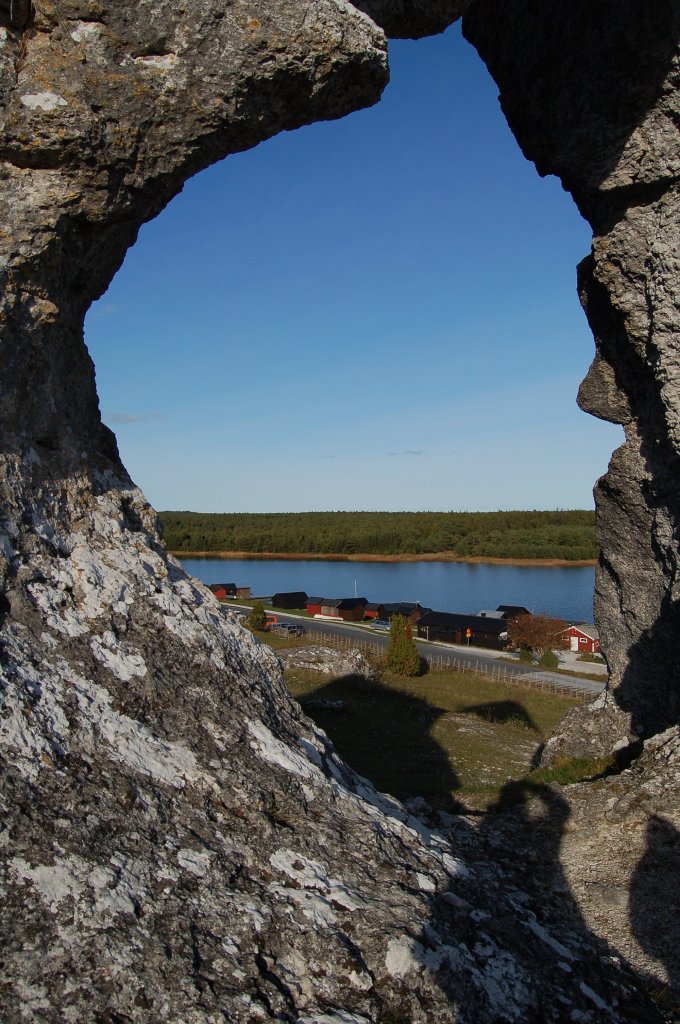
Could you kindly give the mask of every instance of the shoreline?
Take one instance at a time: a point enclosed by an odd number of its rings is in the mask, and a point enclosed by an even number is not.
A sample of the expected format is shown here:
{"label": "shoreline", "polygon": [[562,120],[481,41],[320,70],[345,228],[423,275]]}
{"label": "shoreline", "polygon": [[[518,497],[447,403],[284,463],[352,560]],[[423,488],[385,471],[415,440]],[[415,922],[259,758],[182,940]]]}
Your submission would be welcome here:
{"label": "shoreline", "polygon": [[548,567],[576,567],[597,566],[597,560],[570,560],[555,558],[531,559],[504,558],[481,556],[458,556],[445,552],[437,553],[381,555],[374,554],[304,553],[250,552],[222,551],[181,551],[171,550],[169,554],[179,559],[186,558],[265,561],[271,560],[294,561],[372,562],[379,563],[447,562],[451,563],[505,565]]}

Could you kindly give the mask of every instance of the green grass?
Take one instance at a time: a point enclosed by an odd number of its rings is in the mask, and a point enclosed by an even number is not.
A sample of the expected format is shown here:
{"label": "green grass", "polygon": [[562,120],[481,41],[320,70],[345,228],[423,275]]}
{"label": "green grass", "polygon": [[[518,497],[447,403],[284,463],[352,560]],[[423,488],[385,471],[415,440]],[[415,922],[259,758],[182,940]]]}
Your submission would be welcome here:
{"label": "green grass", "polygon": [[275,650],[294,648],[309,645],[309,640],[307,636],[298,636],[286,637],[275,632],[251,630],[254,636],[270,647]]}
{"label": "green grass", "polygon": [[614,757],[592,758],[565,758],[555,761],[550,767],[540,768],[533,772],[531,776],[532,781],[536,783],[554,783],[562,785],[583,781],[603,776],[617,770],[616,763]]}
{"label": "green grass", "polygon": [[[285,675],[291,692],[309,714],[328,734],[342,757],[358,772],[371,780],[378,788],[402,799],[419,795],[444,810],[460,806],[485,807],[496,801],[507,783],[525,778],[531,769],[533,756],[566,710],[578,703],[574,698],[500,684],[466,672],[436,671],[411,681],[383,672],[379,683],[370,683],[359,677],[348,677],[331,681],[315,673],[296,670]],[[342,701],[341,708],[324,707],[325,701]]]}

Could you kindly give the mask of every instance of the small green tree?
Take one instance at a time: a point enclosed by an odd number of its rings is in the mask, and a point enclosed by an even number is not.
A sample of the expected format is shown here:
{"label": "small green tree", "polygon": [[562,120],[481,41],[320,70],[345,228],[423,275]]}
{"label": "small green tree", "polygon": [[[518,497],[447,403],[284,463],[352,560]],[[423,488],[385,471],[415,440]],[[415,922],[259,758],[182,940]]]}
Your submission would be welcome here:
{"label": "small green tree", "polygon": [[554,669],[559,667],[559,659],[556,653],[552,650],[549,649],[544,651],[539,660],[539,665],[545,668]]}
{"label": "small green tree", "polygon": [[411,628],[403,616],[396,615],[391,618],[390,639],[387,650],[385,663],[388,670],[396,674],[409,677],[419,675],[421,668],[420,656],[411,632]]}
{"label": "small green tree", "polygon": [[266,629],[267,624],[266,613],[263,604],[257,600],[253,605],[250,615],[248,618],[247,622],[251,629],[262,631]]}

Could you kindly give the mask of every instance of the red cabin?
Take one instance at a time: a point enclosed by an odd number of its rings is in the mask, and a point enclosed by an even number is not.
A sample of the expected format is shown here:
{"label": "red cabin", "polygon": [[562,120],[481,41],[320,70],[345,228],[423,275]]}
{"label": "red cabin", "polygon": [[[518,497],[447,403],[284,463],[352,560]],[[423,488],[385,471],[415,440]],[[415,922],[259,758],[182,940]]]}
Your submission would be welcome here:
{"label": "red cabin", "polygon": [[210,584],[209,588],[218,600],[224,600],[235,597],[236,593],[236,586],[232,582],[227,584]]}
{"label": "red cabin", "polygon": [[600,642],[598,629],[593,625],[585,623],[572,624],[558,635],[565,640],[565,646],[572,651],[583,653],[590,653],[594,654],[599,653]]}

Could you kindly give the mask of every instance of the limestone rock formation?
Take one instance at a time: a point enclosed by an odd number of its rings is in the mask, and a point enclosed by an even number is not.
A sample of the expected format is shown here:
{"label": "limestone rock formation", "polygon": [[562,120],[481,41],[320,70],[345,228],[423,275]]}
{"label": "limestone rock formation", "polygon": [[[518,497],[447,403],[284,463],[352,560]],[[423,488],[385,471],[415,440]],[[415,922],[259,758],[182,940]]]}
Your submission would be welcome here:
{"label": "limestone rock formation", "polygon": [[501,105],[523,150],[541,174],[557,174],[594,230],[592,254],[580,266],[579,291],[596,341],[596,357],[580,391],[580,405],[593,414],[623,425],[626,437],[596,489],[597,529],[602,550],[596,582],[596,617],[602,637],[602,649],[610,669],[613,700],[599,710],[600,717],[614,711],[609,732],[612,745],[621,737],[618,709],[626,712],[632,736],[649,737],[677,722],[680,714],[680,577],[678,573],[680,508],[680,362],[678,354],[678,226],[680,163],[680,7],[672,0],[652,0],[642,5],[633,0],[577,0],[563,5],[532,0],[479,0],[464,20],[464,31],[485,60],[500,89]]}
{"label": "limestone rock formation", "polygon": [[647,741],[642,756],[623,773],[560,790],[529,783],[509,787],[503,798],[506,805],[499,815],[487,820],[458,818],[450,824],[450,839],[463,856],[475,858],[477,878],[486,893],[521,891],[524,910],[550,906],[551,935],[584,932],[599,935],[605,944],[600,950],[599,957],[625,960],[634,966],[661,1004],[668,1007],[668,1019],[677,1021],[680,986],[680,958],[677,931],[678,910],[677,879],[680,868],[680,732],[675,727]]}
{"label": "limestone rock formation", "polygon": [[[161,0],[1,0],[0,5],[0,368],[0,673],[2,1013],[4,1021],[206,1024],[271,1020],[318,1024],[472,1021],[654,1021],[660,1017],[632,973],[592,932],[565,885],[558,848],[570,810],[564,798],[541,792],[542,811],[473,827],[453,821],[450,839],[430,830],[351,772],[287,694],[277,661],[163,550],[154,513],[121,466],[114,438],[100,422],[93,370],[82,336],[84,311],[106,287],[142,223],[157,214],[189,176],[216,159],[315,118],[333,118],[377,99],[386,79],[386,38],[370,18],[345,0],[197,0],[189,5]],[[674,393],[653,388],[674,378],[669,353],[651,332],[637,386],[619,398],[623,371],[610,352],[616,328],[640,342],[653,313],[662,338],[671,332],[673,259],[657,229],[650,258],[652,210],[662,227],[670,223],[670,150],[656,154],[654,138],[674,139],[672,85],[656,69],[619,116],[637,141],[629,152],[621,138],[621,178],[597,179],[612,157],[598,133],[582,133],[577,110],[572,131],[552,131],[573,162],[582,153],[583,198],[603,241],[583,279],[591,320],[601,333],[597,391],[629,426],[628,452],[611,478],[600,529],[611,550],[600,574],[600,617],[610,634],[608,655],[623,691],[639,642],[641,677],[649,692],[647,731],[666,721],[671,708],[645,666],[652,646],[642,644],[657,594],[672,576],[674,476],[656,472],[670,450]],[[523,71],[537,84],[552,29],[543,4],[512,3],[513,23],[502,26],[503,6],[481,1],[469,14],[471,34],[488,32],[498,78]],[[633,3],[594,5],[610,13],[613,51],[632,37],[647,57],[678,22],[670,5],[651,0],[633,32]],[[442,26],[465,5],[373,2],[363,5],[394,32],[416,33]],[[546,830],[545,856],[533,869],[550,901],[512,874],[520,821],[529,851],[534,828]],[[616,523],[606,510],[631,493],[637,459],[644,458],[647,488],[627,507],[629,547],[606,536]],[[552,51],[534,106],[541,143],[551,152],[549,93],[560,81]],[[626,560],[643,570],[648,601],[632,616]],[[578,16],[568,32],[550,7],[565,54],[577,59]],[[669,658],[673,602],[656,620],[661,651]],[[608,585],[621,595],[621,622],[601,607]],[[657,465],[648,450],[661,405],[665,415]],[[663,761],[662,747],[634,781],[642,789]],[[659,96],[653,121],[645,121],[650,95]],[[627,350],[633,368],[643,358],[631,340]],[[591,171],[581,148],[594,146]],[[598,131],[609,128],[596,106]]]}
{"label": "limestone rock formation", "polygon": [[642,754],[628,770],[598,782],[569,788],[570,820],[563,839],[560,857],[567,883],[588,927],[617,947],[618,952],[658,986],[680,992],[680,952],[676,930],[680,910],[677,881],[680,865],[680,733],[676,726],[648,740]]}
{"label": "limestone rock formation", "polygon": [[416,38],[440,32],[457,19],[471,6],[473,0],[356,0],[354,6],[368,14],[376,23],[382,27],[388,36],[395,38]]}

